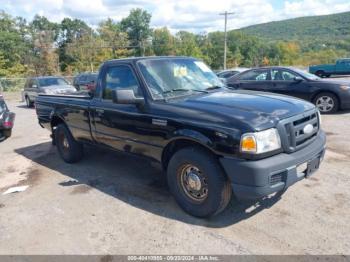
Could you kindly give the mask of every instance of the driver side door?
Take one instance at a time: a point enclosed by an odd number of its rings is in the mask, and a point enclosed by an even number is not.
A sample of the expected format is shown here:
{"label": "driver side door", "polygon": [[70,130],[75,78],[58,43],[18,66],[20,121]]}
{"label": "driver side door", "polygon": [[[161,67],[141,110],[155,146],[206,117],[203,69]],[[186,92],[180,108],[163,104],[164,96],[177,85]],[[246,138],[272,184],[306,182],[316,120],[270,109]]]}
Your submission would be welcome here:
{"label": "driver side door", "polygon": [[237,89],[251,90],[258,91],[268,91],[270,87],[271,82],[270,79],[270,71],[267,69],[255,69],[243,73],[238,76],[237,78],[233,77],[227,81],[228,86]]}
{"label": "driver side door", "polygon": [[280,94],[292,96],[308,100],[310,90],[307,80],[303,78],[294,72],[286,69],[277,68],[271,70],[271,79],[272,79],[271,83],[270,92],[278,93]]}
{"label": "driver side door", "polygon": [[152,120],[146,110],[135,104],[120,104],[113,102],[112,95],[113,91],[117,89],[132,89],[136,97],[144,97],[143,91],[134,71],[130,65],[126,64],[115,64],[107,67],[101,72],[102,76],[101,85],[102,93],[100,98],[94,99],[90,110],[93,121],[92,129],[94,129],[95,139],[98,143],[116,150],[128,152],[136,154],[150,156],[151,146],[147,146],[151,143],[150,132],[150,124]]}

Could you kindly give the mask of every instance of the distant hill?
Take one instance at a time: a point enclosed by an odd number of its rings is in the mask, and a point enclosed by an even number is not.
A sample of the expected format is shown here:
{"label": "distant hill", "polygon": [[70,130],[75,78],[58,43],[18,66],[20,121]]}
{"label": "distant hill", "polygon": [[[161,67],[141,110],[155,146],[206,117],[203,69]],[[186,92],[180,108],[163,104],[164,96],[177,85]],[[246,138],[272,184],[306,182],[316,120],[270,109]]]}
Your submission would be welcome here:
{"label": "distant hill", "polygon": [[303,17],[255,25],[240,29],[239,30],[249,35],[252,35],[271,40],[312,40],[310,39],[319,40],[341,40],[345,38],[350,38],[350,12],[319,16]]}

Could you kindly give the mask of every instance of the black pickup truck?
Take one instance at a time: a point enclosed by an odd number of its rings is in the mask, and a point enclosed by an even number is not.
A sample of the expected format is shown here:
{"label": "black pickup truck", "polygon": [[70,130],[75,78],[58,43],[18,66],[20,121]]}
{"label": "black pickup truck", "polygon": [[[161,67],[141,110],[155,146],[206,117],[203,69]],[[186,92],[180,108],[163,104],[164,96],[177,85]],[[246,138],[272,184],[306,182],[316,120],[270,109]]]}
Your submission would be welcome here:
{"label": "black pickup truck", "polygon": [[206,217],[216,214],[225,209],[233,193],[240,200],[256,200],[272,194],[283,192],[294,183],[315,173],[324,157],[326,137],[320,126],[321,122],[320,114],[313,104],[296,98],[274,94],[249,91],[235,91],[226,88],[219,79],[202,61],[185,57],[147,57],[107,61],[101,66],[94,95],[54,95],[40,94],[36,101],[36,110],[40,125],[49,129],[60,155],[66,163],[75,163],[83,157],[83,144],[94,145],[143,156],[161,163],[166,172],[169,188],[179,205],[189,214],[200,217]]}

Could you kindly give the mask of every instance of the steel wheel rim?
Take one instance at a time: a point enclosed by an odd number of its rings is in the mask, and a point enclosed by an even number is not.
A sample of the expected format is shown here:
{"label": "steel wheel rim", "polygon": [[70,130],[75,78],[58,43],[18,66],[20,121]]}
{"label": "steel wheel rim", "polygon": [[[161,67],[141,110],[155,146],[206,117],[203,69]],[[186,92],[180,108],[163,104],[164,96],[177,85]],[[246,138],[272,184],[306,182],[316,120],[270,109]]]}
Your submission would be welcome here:
{"label": "steel wheel rim", "polygon": [[180,184],[186,196],[193,200],[197,202],[202,202],[207,198],[208,194],[208,186],[206,177],[203,174],[200,170],[200,169],[195,166],[190,164],[185,164],[180,170]]}
{"label": "steel wheel rim", "polygon": [[69,150],[69,146],[70,148],[69,143],[67,137],[63,134],[65,133],[60,133],[59,136],[60,142],[62,143],[60,143],[62,146],[62,148],[64,152],[68,152]]}
{"label": "steel wheel rim", "polygon": [[334,101],[331,97],[327,96],[322,96],[317,99],[316,104],[317,108],[322,112],[330,112],[334,107]]}

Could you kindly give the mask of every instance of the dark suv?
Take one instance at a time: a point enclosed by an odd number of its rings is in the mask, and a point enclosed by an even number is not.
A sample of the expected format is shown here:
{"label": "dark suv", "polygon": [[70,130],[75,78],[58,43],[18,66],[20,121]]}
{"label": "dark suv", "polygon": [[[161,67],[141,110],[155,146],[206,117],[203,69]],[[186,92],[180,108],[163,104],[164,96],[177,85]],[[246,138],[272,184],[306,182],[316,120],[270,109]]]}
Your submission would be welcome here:
{"label": "dark suv", "polygon": [[98,73],[83,73],[78,75],[74,78],[73,83],[74,87],[78,90],[86,90],[90,91],[95,89],[96,80],[98,75],[96,74]]}

